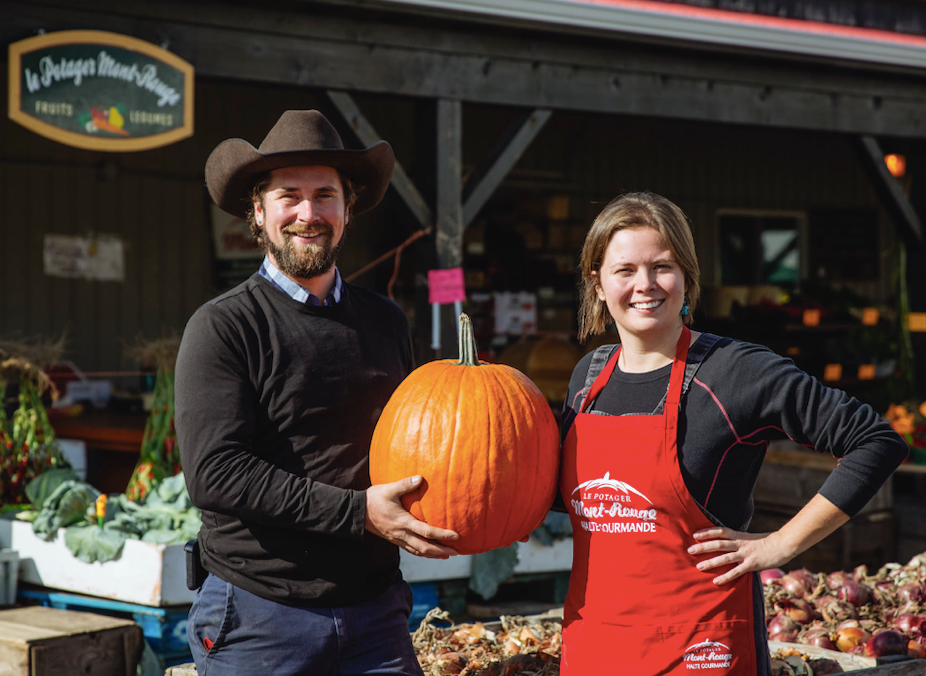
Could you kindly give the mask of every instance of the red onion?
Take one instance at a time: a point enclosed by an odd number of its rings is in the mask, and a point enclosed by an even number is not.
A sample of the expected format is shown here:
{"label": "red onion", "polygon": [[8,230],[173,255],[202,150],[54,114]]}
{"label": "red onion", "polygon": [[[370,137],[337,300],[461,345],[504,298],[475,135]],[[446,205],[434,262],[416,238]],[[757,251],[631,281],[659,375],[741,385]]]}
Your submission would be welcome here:
{"label": "red onion", "polygon": [[787,574],[778,580],[779,584],[785,589],[796,596],[801,597],[807,596],[813,589],[813,582],[808,582],[805,576],[799,575],[800,571],[794,571]]}
{"label": "red onion", "polygon": [[759,573],[762,584],[766,585],[773,580],[781,578],[785,576],[785,572],[779,568],[775,568],[773,569],[767,569],[763,570]]}
{"label": "red onion", "polygon": [[790,570],[789,575],[804,580],[807,586],[812,590],[816,585],[816,576],[810,571],[805,568],[800,569],[791,571]]}
{"label": "red onion", "polygon": [[847,577],[844,581],[843,585],[836,590],[836,594],[839,599],[852,604],[855,606],[864,605],[869,602],[870,591],[867,586]]}
{"label": "red onion", "polygon": [[828,631],[823,627],[815,623],[804,632],[799,638],[799,642],[804,644],[832,650],[835,650],[836,648],[831,639]]}
{"label": "red onion", "polygon": [[850,618],[842,621],[836,626],[836,632],[840,631],[846,628],[859,628],[860,624],[858,620],[854,618]]}
{"label": "red onion", "polygon": [[872,657],[883,657],[889,655],[906,655],[909,641],[899,632],[888,629],[884,629],[876,632],[865,644],[865,655]]}
{"label": "red onion", "polygon": [[[793,642],[800,630],[800,626],[790,617],[786,611],[783,610],[778,612],[774,618],[769,623],[767,627],[769,638],[773,640],[778,640],[786,642]],[[787,635],[791,639],[773,638],[776,635]]]}
{"label": "red onion", "polygon": [[836,646],[828,635],[820,635],[809,642],[808,644],[813,646],[829,650],[837,650]]}
{"label": "red onion", "polygon": [[924,589],[923,583],[917,582],[910,582],[903,585],[897,589],[897,597],[903,602],[908,602],[921,603],[926,602],[926,589]]}
{"label": "red onion", "polygon": [[845,673],[842,667],[834,660],[826,658],[808,660],[808,664],[813,672],[814,676],[828,676],[832,674],[836,674]]}
{"label": "red onion", "polygon": [[912,640],[908,642],[907,651],[907,655],[915,659],[926,659],[926,645],[917,641]]}
{"label": "red onion", "polygon": [[926,619],[922,616],[907,612],[898,615],[893,621],[893,628],[909,637],[913,637],[913,635],[921,633]]}
{"label": "red onion", "polygon": [[836,632],[835,643],[838,649],[842,652],[848,653],[852,651],[857,648],[863,649],[864,644],[869,640],[870,634],[866,631],[858,627],[846,627]]}
{"label": "red onion", "polygon": [[826,578],[826,584],[830,589],[834,590],[844,585],[846,580],[850,579],[849,574],[844,571],[837,571],[829,574]]}
{"label": "red onion", "polygon": [[787,599],[780,602],[780,606],[785,610],[790,618],[799,624],[807,624],[816,618],[816,613],[812,605],[807,601],[798,597],[797,599]]}
{"label": "red onion", "polygon": [[828,623],[837,623],[842,622],[848,619],[854,619],[857,614],[853,605],[830,596],[823,596],[816,599],[816,609]]}

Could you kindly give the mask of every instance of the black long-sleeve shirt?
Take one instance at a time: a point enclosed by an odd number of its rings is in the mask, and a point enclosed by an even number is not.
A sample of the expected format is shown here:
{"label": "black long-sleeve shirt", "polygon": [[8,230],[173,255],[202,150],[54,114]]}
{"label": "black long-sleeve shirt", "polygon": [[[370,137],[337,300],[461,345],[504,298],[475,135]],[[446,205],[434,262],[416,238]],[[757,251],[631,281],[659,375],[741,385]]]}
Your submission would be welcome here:
{"label": "black long-sleeve shirt", "polygon": [[295,301],[256,274],[244,283],[199,308],[184,331],[176,369],[176,429],[190,498],[202,511],[203,524],[199,537],[204,567],[226,581],[267,599],[299,606],[342,606],[370,599],[387,588],[398,577],[398,548],[364,530],[369,447],[376,421],[392,393],[414,366],[408,319],[396,304],[372,292],[346,284],[340,303],[319,308]]}
{"label": "black long-sleeve shirt", "polygon": [[[908,446],[872,408],[836,389],[827,388],[786,359],[761,346],[722,337],[702,361],[680,404],[678,451],[685,484],[702,508],[722,524],[741,531],[746,528],[753,514],[752,493],[769,441],[791,439],[817,451],[830,453],[840,460],[819,492],[851,517],[865,505],[908,454]],[[616,368],[592,409],[611,415],[652,412],[665,395],[672,365],[647,373],[625,373]],[[571,379],[563,416],[564,439],[581,403],[581,393],[592,358],[592,352],[579,362]]]}

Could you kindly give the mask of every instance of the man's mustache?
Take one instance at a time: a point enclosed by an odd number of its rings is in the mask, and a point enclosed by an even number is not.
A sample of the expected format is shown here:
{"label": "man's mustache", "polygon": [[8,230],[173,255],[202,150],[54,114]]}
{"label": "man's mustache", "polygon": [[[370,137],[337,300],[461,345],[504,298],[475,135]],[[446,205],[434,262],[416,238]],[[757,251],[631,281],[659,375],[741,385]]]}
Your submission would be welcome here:
{"label": "man's mustache", "polygon": [[334,232],[332,227],[328,224],[323,222],[319,222],[308,226],[289,226],[282,229],[282,233],[289,235],[298,235],[307,231],[313,230],[326,235],[330,238],[333,237]]}

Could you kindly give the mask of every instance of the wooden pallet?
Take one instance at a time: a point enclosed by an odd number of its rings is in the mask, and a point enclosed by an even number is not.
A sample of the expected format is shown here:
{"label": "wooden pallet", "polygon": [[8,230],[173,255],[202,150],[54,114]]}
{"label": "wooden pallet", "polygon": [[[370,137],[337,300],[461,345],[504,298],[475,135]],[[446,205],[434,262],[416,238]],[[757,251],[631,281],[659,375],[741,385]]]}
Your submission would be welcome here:
{"label": "wooden pallet", "polygon": [[141,653],[143,637],[141,628],[133,622],[89,613],[40,607],[26,607],[0,611],[0,672],[5,676],[112,676],[117,675],[134,676]]}

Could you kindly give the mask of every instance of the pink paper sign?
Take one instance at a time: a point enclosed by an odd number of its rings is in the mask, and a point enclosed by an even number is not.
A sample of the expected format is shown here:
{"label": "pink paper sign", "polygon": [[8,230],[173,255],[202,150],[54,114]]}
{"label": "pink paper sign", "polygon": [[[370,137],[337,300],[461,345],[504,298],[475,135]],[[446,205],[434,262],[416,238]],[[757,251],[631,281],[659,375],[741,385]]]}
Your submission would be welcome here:
{"label": "pink paper sign", "polygon": [[429,303],[446,304],[466,300],[463,268],[428,270],[429,298]]}

